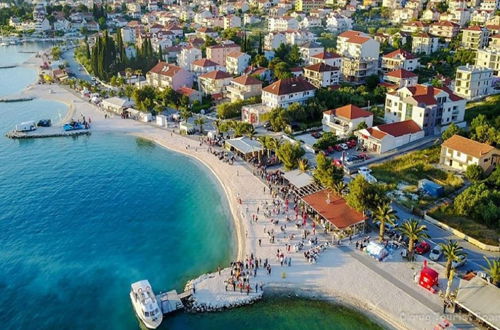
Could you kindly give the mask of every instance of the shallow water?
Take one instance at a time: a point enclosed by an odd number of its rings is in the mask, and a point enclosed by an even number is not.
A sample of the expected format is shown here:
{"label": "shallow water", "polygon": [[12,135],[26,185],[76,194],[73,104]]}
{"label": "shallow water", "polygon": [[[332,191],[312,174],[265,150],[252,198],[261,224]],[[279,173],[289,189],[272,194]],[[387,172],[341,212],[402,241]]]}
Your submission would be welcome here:
{"label": "shallow water", "polygon": [[[147,141],[124,135],[97,133],[88,136],[31,140],[9,140],[2,135],[20,121],[50,118],[56,121],[67,111],[63,104],[40,100],[18,103],[0,103],[0,225],[0,323],[4,329],[94,329],[98,328],[135,329],[139,327],[128,297],[130,282],[148,278],[156,291],[175,289],[180,291],[187,280],[228,263],[233,256],[234,236],[226,199],[216,181],[203,166],[186,157],[163,149]],[[162,329],[219,329],[244,326],[259,329],[289,329],[312,328],[326,329],[373,328],[373,324],[363,316],[347,309],[325,303],[299,299],[274,299],[223,313],[194,315],[179,313],[166,318]],[[0,71],[0,95],[15,93],[36,79],[35,74],[30,69],[17,68]],[[9,64],[13,56],[20,62],[28,58],[30,54],[16,54],[19,47],[0,47],[0,63]],[[22,49],[34,49],[38,46],[29,46]]]}

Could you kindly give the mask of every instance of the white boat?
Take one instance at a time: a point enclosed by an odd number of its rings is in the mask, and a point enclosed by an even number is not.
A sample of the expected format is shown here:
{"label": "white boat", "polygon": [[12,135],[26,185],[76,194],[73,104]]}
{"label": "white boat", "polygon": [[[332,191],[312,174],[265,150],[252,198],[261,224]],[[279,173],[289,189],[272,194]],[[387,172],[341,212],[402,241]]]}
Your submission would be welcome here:
{"label": "white boat", "polygon": [[155,329],[161,324],[163,316],[161,309],[159,304],[148,280],[143,280],[136,282],[131,285],[130,297],[134,308],[137,315],[141,321],[145,324],[147,328],[151,329]]}

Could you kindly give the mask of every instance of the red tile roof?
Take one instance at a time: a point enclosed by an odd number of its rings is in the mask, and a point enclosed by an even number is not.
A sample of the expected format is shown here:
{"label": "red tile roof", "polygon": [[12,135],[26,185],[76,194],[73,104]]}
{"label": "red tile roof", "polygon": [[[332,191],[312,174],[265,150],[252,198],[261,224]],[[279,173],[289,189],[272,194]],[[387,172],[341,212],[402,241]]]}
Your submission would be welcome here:
{"label": "red tile roof", "polygon": [[183,69],[175,65],[164,62],[160,62],[154,66],[149,72],[171,77],[175,76],[179,71],[183,70]]}
{"label": "red tile roof", "polygon": [[305,69],[317,72],[325,72],[336,71],[339,69],[335,67],[321,62],[322,63],[318,63],[307,66],[303,69]]}
{"label": "red tile roof", "polygon": [[334,114],[339,117],[342,117],[348,119],[353,119],[369,117],[373,115],[370,111],[367,111],[360,108],[354,105],[350,104],[345,106],[334,109]]}
{"label": "red tile roof", "polygon": [[316,87],[310,83],[302,77],[298,77],[294,78],[290,78],[284,79],[279,80],[268,86],[263,89],[263,91],[276,95],[286,95],[286,94],[302,92],[312,90],[316,90]]}
{"label": "red tile roof", "polygon": [[313,56],[312,56],[313,58],[322,59],[327,59],[340,58],[342,57],[338,54],[332,52],[327,52],[327,51],[320,53]]}
{"label": "red tile roof", "polygon": [[416,133],[422,131],[418,124],[412,120],[408,120],[404,121],[387,124],[376,126],[379,130],[395,137],[403,136],[404,135]]}
{"label": "red tile roof", "polygon": [[189,96],[199,91],[196,90],[188,87],[182,87],[178,89],[177,92],[183,95]]}
{"label": "red tile roof", "polygon": [[478,142],[458,135],[453,135],[452,137],[443,142],[442,146],[458,151],[467,155],[470,155],[474,157],[479,158],[495,149],[494,147],[487,144]]}
{"label": "red tile roof", "polygon": [[398,56],[399,55],[404,58],[407,59],[414,59],[415,57],[413,54],[405,50],[399,49],[384,55],[383,57],[388,58],[394,58]]}
{"label": "red tile roof", "polygon": [[219,66],[219,64],[215,62],[210,60],[211,59],[200,59],[192,62],[193,67],[194,66],[205,67],[212,67]]}
{"label": "red tile roof", "polygon": [[200,76],[199,78],[204,78],[217,80],[222,79],[232,78],[232,75],[226,72],[219,70],[215,70],[201,75]]}
{"label": "red tile roof", "polygon": [[403,79],[409,78],[418,77],[416,74],[410,71],[403,69],[400,69],[396,70],[386,73],[386,76]]}
{"label": "red tile roof", "polygon": [[386,136],[387,134],[383,132],[373,128],[369,128],[367,129],[366,129],[371,136],[379,140],[380,140]]}
{"label": "red tile roof", "polygon": [[243,85],[247,86],[248,85],[262,85],[262,82],[259,80],[251,76],[247,75],[243,75],[233,79],[233,82]]}
{"label": "red tile roof", "polygon": [[338,37],[350,38],[358,36],[363,32],[351,30],[348,30],[338,35]]}
{"label": "red tile roof", "polygon": [[362,222],[367,219],[363,214],[350,207],[343,198],[325,189],[316,193],[302,197],[305,203],[306,203],[325,219],[332,224],[338,229],[343,229]]}
{"label": "red tile roof", "polygon": [[355,36],[348,39],[348,42],[352,43],[361,44],[362,44],[370,40],[370,38],[368,37],[359,36]]}

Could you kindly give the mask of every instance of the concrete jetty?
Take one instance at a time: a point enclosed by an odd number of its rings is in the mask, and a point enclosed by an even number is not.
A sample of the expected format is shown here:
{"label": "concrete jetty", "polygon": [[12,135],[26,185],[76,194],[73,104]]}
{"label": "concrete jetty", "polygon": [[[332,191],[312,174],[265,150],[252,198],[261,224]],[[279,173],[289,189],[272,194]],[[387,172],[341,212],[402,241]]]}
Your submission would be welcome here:
{"label": "concrete jetty", "polygon": [[9,102],[24,102],[33,100],[36,97],[8,97],[4,98],[0,98],[0,102],[8,103]]}
{"label": "concrete jetty", "polygon": [[6,137],[14,139],[28,139],[39,138],[60,137],[74,136],[85,135],[90,135],[91,133],[89,129],[78,130],[70,131],[65,131],[60,127],[39,127],[37,130],[28,132],[19,132],[14,130],[7,133]]}

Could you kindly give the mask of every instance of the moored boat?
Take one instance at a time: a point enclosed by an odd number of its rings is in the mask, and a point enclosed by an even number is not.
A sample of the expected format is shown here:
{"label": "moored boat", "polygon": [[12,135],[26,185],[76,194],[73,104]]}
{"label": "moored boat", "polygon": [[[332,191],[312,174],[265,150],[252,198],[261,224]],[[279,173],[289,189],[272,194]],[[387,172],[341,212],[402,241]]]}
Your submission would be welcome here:
{"label": "moored boat", "polygon": [[163,316],[160,306],[148,280],[142,280],[132,284],[130,294],[131,301],[137,315],[147,328],[151,329],[155,329],[161,324]]}

